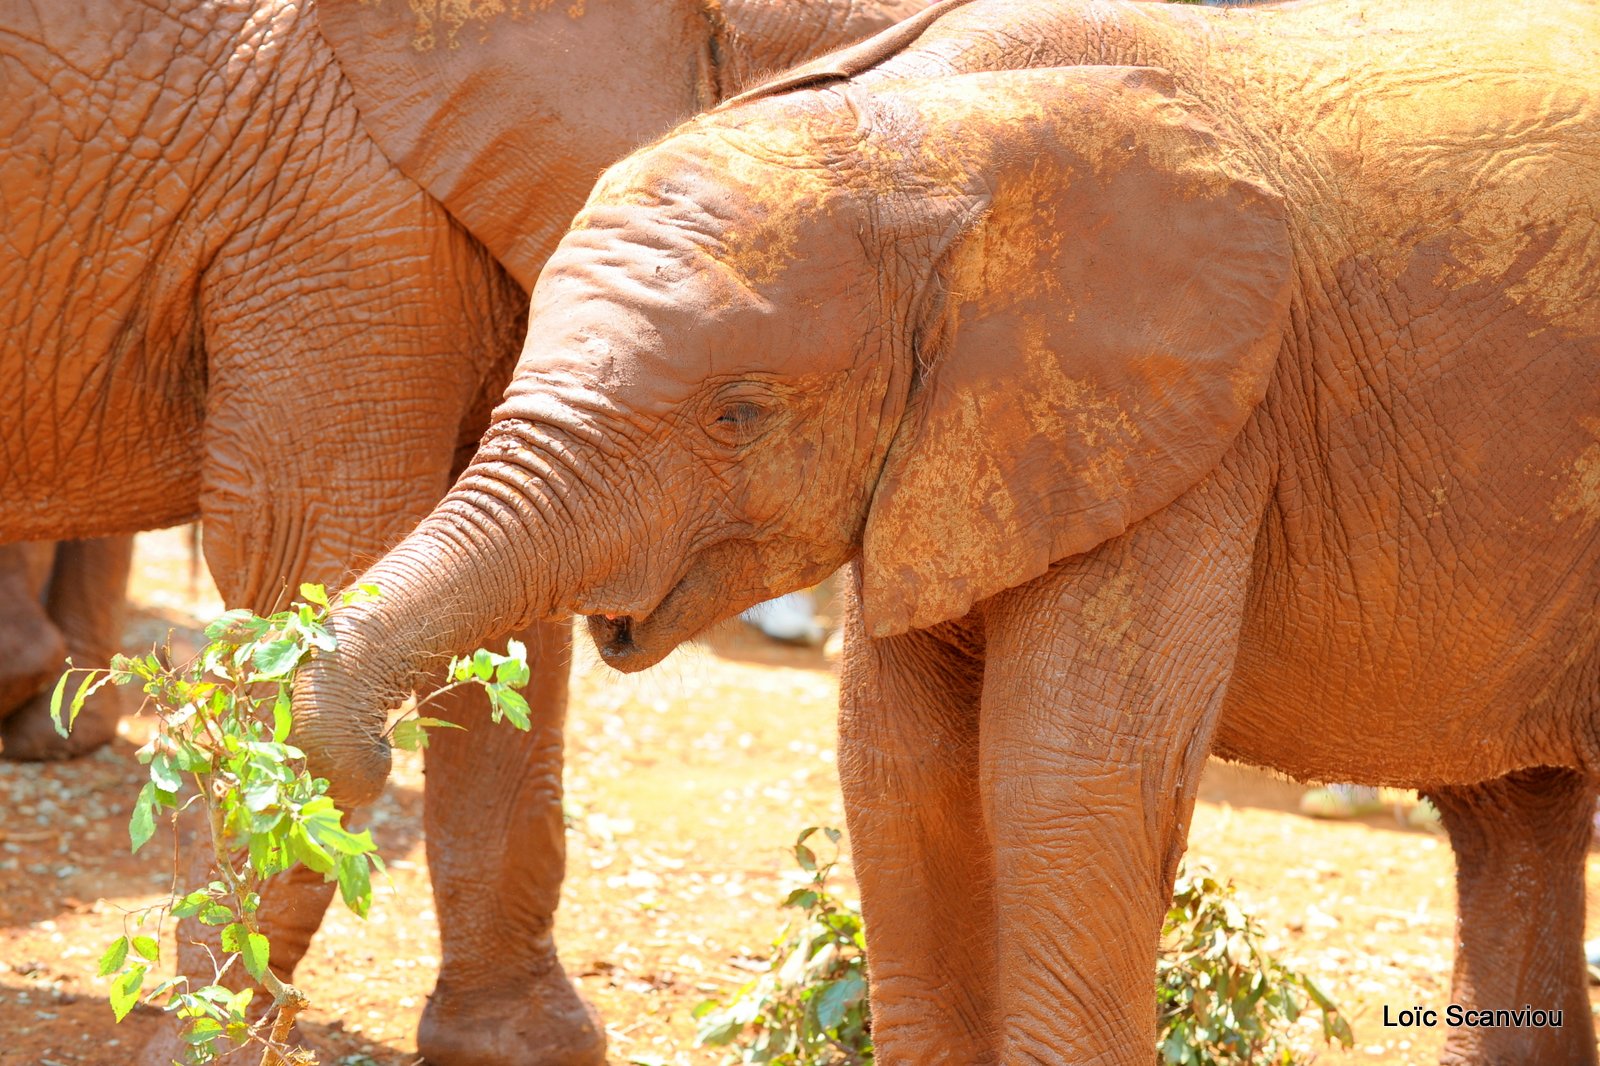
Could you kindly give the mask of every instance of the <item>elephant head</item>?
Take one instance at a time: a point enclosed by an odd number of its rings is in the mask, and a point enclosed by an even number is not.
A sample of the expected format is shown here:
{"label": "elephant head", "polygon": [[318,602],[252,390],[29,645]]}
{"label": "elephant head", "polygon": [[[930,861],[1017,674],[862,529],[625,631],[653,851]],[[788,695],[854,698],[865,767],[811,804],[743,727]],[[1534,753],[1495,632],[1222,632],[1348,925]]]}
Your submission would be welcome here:
{"label": "elephant head", "polygon": [[812,583],[849,559],[859,559],[866,631],[876,637],[936,624],[1109,538],[1170,502],[1214,468],[1264,393],[1285,325],[1289,269],[1281,202],[1158,70],[1083,67],[882,83],[871,91],[846,83],[753,97],[694,120],[606,172],[539,279],[521,362],[474,461],[441,505],[366,575],[385,595],[335,616],[342,654],[314,664],[298,692],[299,710],[339,738],[323,766],[371,783],[388,756],[374,741],[388,698],[433,659],[533,618],[582,613],[605,661],[625,671],[653,665],[684,639],[762,599]]}

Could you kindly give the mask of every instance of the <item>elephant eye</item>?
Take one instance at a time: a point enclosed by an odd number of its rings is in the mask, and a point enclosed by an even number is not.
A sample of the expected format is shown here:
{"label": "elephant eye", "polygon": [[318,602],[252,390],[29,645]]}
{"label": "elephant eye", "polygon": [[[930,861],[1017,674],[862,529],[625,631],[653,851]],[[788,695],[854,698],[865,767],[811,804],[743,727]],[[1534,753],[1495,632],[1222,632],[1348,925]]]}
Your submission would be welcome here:
{"label": "elephant eye", "polygon": [[740,445],[750,442],[758,435],[765,411],[761,404],[745,400],[734,400],[723,404],[710,428],[713,436],[727,444]]}
{"label": "elephant eye", "polygon": [[738,428],[744,428],[753,425],[760,417],[761,409],[758,405],[750,402],[736,402],[726,406],[716,420],[718,424]]}

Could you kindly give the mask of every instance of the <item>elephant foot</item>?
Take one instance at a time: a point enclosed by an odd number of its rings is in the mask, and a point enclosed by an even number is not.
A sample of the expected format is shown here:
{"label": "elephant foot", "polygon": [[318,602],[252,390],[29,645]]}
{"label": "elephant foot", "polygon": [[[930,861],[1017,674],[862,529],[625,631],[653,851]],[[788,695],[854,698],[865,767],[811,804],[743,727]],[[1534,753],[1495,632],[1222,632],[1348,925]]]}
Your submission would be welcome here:
{"label": "elephant foot", "polygon": [[[41,690],[45,691],[46,707],[48,711],[48,688],[54,684],[62,669],[67,652],[65,643],[59,632],[45,620],[40,619],[43,632],[20,642],[4,631],[5,622],[0,622],[0,718],[7,718],[21,713],[33,703]],[[6,604],[9,610],[15,605]]]}
{"label": "elephant foot", "polygon": [[121,705],[114,691],[101,691],[94,696],[80,714],[68,736],[63,738],[56,731],[50,715],[50,692],[38,695],[0,723],[0,758],[15,761],[51,761],[71,759],[88,754],[110,742],[116,735]]}
{"label": "elephant foot", "polygon": [[430,1066],[605,1066],[605,1033],[596,1012],[580,998],[558,965],[526,986],[513,991],[452,993],[443,981],[430,998],[419,1027],[418,1050]]}

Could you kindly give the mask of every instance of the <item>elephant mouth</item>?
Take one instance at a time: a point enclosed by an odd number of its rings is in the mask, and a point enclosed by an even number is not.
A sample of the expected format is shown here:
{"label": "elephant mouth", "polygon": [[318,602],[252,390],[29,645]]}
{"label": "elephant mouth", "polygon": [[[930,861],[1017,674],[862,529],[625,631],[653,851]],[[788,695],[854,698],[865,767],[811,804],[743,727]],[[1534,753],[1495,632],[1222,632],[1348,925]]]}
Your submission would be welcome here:
{"label": "elephant mouth", "polygon": [[639,649],[634,639],[634,619],[632,615],[597,614],[584,616],[590,635],[603,659],[613,665],[638,653]]}
{"label": "elephant mouth", "polygon": [[621,672],[636,672],[657,664],[679,645],[715,620],[705,614],[711,606],[705,595],[696,595],[694,583],[686,576],[672,586],[656,605],[643,614],[592,614],[584,616],[590,635],[603,661]]}
{"label": "elephant mouth", "polygon": [[587,615],[583,618],[589,626],[589,634],[606,665],[628,674],[654,666],[697,631],[686,623],[693,611],[687,610],[694,595],[685,595],[686,578],[680,578],[654,606],[641,615]]}

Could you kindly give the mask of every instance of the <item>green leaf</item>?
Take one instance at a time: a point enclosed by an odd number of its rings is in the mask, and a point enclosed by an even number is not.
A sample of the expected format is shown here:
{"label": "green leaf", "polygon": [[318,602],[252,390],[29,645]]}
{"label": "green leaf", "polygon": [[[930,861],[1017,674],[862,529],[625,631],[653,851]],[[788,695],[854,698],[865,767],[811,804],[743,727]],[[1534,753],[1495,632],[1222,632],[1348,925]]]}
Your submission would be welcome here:
{"label": "green leaf", "polygon": [[221,934],[221,944],[226,951],[238,953],[246,970],[253,978],[260,980],[266,969],[269,952],[269,941],[264,935],[252,932],[243,923],[235,922],[226,927]]}
{"label": "green leaf", "polygon": [[495,686],[490,689],[491,701],[504,715],[507,720],[518,730],[526,732],[531,728],[531,713],[528,703],[520,693],[508,688]]}
{"label": "green leaf", "polygon": [[281,686],[273,706],[273,721],[272,740],[277,743],[283,743],[287,740],[292,724],[292,699],[291,690],[286,686]]}
{"label": "green leaf", "polygon": [[185,740],[172,757],[172,764],[179,772],[208,772],[211,768],[210,754],[197,748]]}
{"label": "green leaf", "polygon": [[56,732],[63,738],[67,737],[70,731],[70,722],[64,720],[62,716],[62,708],[65,689],[70,673],[70,669],[61,674],[53,688],[50,704],[50,713]]}
{"label": "green leaf", "polygon": [[232,922],[223,929],[220,935],[220,942],[225,951],[232,952],[242,952],[244,938],[250,930],[241,922]]}
{"label": "green leaf", "polygon": [[264,832],[255,832],[249,837],[247,849],[250,868],[260,877],[269,877],[280,871],[281,853],[271,834]]}
{"label": "green leaf", "polygon": [[265,811],[280,801],[280,787],[278,781],[270,780],[252,782],[244,791],[243,798],[245,807],[249,812],[258,813]]}
{"label": "green leaf", "polygon": [[159,962],[159,943],[153,938],[146,935],[132,937],[131,945],[134,951],[142,957],[151,962]]}
{"label": "green leaf", "polygon": [[391,734],[391,743],[402,750],[415,752],[424,750],[428,742],[426,727],[423,719],[407,718],[397,722]]}
{"label": "green leaf", "polygon": [[508,643],[506,656],[499,658],[496,665],[495,682],[518,688],[525,686],[530,681],[530,673],[526,658],[526,646],[521,642],[512,638]]}
{"label": "green leaf", "polygon": [[109,993],[109,999],[117,1022],[122,1021],[137,1002],[147,969],[144,964],[137,964],[120,975],[113,981]]}
{"label": "green leaf", "polygon": [[342,899],[350,910],[363,918],[367,917],[371,901],[371,886],[367,858],[362,855],[342,855],[337,862],[337,877]]}
{"label": "green leaf", "polygon": [[299,592],[302,599],[309,603],[314,604],[325,609],[329,607],[329,600],[324,585],[312,583],[302,583],[299,587]]}
{"label": "green leaf", "polygon": [[232,921],[235,916],[232,910],[227,906],[217,901],[210,901],[201,907],[196,918],[203,924],[210,926],[218,926]]}
{"label": "green leaf", "polygon": [[[248,609],[234,609],[225,612],[212,621],[205,629],[204,634],[208,642],[224,640],[228,643],[241,643],[255,638],[269,629],[266,620],[259,618]],[[130,670],[134,666],[130,662]]]}
{"label": "green leaf", "polygon": [[815,999],[815,1016],[820,1028],[829,1032],[835,1031],[844,1019],[848,1010],[865,996],[866,986],[860,975],[852,971],[840,979],[828,982]]}
{"label": "green leaf", "polygon": [[365,582],[344,590],[340,594],[341,605],[348,605],[352,603],[374,600],[380,598],[380,590],[377,584],[369,582]]}
{"label": "green leaf", "polygon": [[251,932],[246,935],[242,943],[240,952],[243,965],[253,979],[261,980],[267,969],[269,958],[270,946],[267,937],[259,933]]}
{"label": "green leaf", "polygon": [[155,832],[156,787],[153,782],[146,782],[142,787],[135,802],[129,825],[129,836],[131,844],[131,852],[137,853]]}
{"label": "green leaf", "polygon": [[112,679],[110,672],[105,670],[88,670],[79,685],[70,704],[66,727],[69,732],[87,700]]}
{"label": "green leaf", "polygon": [[109,663],[112,683],[120,685],[129,683],[137,676],[134,671],[135,661],[129,657],[119,653],[112,656]]}
{"label": "green leaf", "polygon": [[210,1017],[201,1017],[192,1021],[180,1034],[182,1040],[191,1045],[208,1044],[223,1034],[223,1023],[217,1019]]}
{"label": "green leaf", "polygon": [[342,825],[343,814],[334,805],[328,796],[319,796],[303,805],[300,814],[305,830],[317,844],[342,854],[351,855],[362,854],[376,850],[369,831],[364,830],[359,833],[352,833]]}
{"label": "green leaf", "polygon": [[314,621],[308,621],[301,624],[301,630],[306,644],[325,652],[334,652],[337,647],[337,640],[326,627]]}
{"label": "green leaf", "polygon": [[199,914],[211,901],[207,892],[203,890],[196,890],[185,895],[174,904],[171,911],[172,915],[179,918],[193,917]]}
{"label": "green leaf", "polygon": [[174,758],[165,751],[158,751],[153,756],[150,763],[149,774],[151,781],[157,788],[174,794],[182,788],[182,779],[174,765]]}
{"label": "green leaf", "polygon": [[255,993],[255,989],[247,987],[235,993],[229,1000],[227,1004],[227,1010],[231,1016],[243,1018]]}
{"label": "green leaf", "polygon": [[332,856],[318,844],[309,837],[303,824],[298,822],[289,829],[288,844],[290,853],[298,860],[314,871],[326,875],[334,872],[334,861]]}
{"label": "green leaf", "polygon": [[98,971],[100,976],[108,976],[121,969],[129,952],[130,942],[128,937],[124,936],[116,939],[102,956],[99,961]]}
{"label": "green leaf", "polygon": [[259,679],[268,680],[286,675],[292,671],[298,663],[303,653],[303,649],[297,640],[277,640],[256,645],[251,656]]}
{"label": "green leaf", "polygon": [[394,745],[408,751],[418,751],[426,749],[428,743],[427,730],[437,728],[464,730],[466,728],[456,723],[429,717],[404,718],[396,723],[391,738]]}

